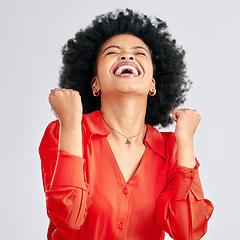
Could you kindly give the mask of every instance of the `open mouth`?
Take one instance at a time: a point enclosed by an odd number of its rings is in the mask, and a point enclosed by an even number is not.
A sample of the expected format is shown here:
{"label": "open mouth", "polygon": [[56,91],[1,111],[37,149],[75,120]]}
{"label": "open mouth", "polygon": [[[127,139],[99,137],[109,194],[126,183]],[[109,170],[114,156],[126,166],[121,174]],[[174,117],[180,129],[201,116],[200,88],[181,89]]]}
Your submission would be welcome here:
{"label": "open mouth", "polygon": [[117,65],[113,72],[115,76],[122,77],[129,77],[127,76],[135,77],[139,75],[140,75],[140,71],[136,65],[132,63],[128,63],[124,62],[126,63],[121,63]]}

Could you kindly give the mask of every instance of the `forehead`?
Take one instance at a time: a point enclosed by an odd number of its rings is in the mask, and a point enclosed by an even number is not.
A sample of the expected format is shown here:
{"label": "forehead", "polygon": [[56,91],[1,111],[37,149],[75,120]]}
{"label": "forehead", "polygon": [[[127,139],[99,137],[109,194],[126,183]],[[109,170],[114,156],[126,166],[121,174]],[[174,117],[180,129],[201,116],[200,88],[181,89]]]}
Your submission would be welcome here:
{"label": "forehead", "polygon": [[100,50],[100,52],[104,51],[105,48],[112,45],[114,46],[118,46],[122,48],[131,48],[137,46],[141,46],[149,50],[146,44],[139,38],[135,36],[127,34],[120,34],[122,35],[117,35],[112,37],[105,42],[102,46]]}

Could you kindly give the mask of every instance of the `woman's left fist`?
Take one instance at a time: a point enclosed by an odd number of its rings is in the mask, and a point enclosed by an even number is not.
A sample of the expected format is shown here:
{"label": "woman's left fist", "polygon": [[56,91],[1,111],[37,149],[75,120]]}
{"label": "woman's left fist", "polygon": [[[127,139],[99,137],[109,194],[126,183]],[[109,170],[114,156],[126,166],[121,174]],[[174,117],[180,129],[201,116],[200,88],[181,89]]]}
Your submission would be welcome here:
{"label": "woman's left fist", "polygon": [[192,140],[193,140],[193,137],[196,130],[201,119],[201,118],[197,111],[196,110],[186,109],[174,109],[172,115],[173,119],[176,123],[175,132],[175,136],[177,140],[177,141],[182,140],[187,140],[185,141]]}

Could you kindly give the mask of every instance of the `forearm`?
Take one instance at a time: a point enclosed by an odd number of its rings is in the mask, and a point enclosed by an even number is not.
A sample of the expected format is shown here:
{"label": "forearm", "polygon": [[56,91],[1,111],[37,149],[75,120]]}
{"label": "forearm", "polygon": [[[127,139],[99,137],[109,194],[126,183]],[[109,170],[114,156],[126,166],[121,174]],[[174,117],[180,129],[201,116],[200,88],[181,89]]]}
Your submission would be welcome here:
{"label": "forearm", "polygon": [[61,150],[67,153],[81,157],[82,157],[82,141],[81,130],[82,108],[81,97],[77,91],[70,89],[59,89],[55,88],[57,89],[52,90],[49,96],[49,101],[51,105],[53,112],[60,122],[59,150]]}
{"label": "forearm", "polygon": [[196,164],[195,156],[194,151],[193,144],[193,140],[191,139],[179,139],[178,141],[177,139],[178,153],[178,163],[177,161],[178,166],[182,166],[190,168],[194,168]]}
{"label": "forearm", "polygon": [[65,151],[67,153],[81,157],[82,157],[82,136],[81,125],[81,121],[72,121],[69,123],[61,123],[60,135],[60,139],[59,150]]}

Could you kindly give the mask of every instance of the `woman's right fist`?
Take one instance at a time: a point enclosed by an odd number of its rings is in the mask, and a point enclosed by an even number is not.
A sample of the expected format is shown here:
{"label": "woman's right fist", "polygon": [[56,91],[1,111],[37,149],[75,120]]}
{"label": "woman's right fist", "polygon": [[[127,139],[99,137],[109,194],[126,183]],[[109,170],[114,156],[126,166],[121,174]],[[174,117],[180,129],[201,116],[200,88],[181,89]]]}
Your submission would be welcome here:
{"label": "woman's right fist", "polygon": [[60,120],[61,124],[66,123],[71,123],[75,121],[79,121],[80,122],[82,118],[82,106],[81,97],[78,91],[77,91],[70,89],[60,89],[56,88],[50,91],[52,92],[49,95],[49,102],[51,106],[51,108],[56,117]]}

